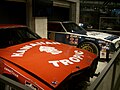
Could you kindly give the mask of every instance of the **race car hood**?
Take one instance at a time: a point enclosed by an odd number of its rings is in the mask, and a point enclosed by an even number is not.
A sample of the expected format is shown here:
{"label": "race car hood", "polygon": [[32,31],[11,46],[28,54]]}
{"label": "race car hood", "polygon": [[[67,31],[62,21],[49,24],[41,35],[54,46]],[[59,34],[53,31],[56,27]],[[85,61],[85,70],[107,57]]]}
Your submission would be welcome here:
{"label": "race car hood", "polygon": [[[64,44],[63,44],[49,40],[45,39],[37,39],[39,40],[34,40],[30,42],[25,43],[17,45],[2,49],[0,49],[0,56],[5,59],[6,59],[6,61],[12,62],[13,65],[16,65],[20,67],[24,68],[25,71],[28,71],[32,73],[31,75],[35,78],[37,77],[37,79],[45,82],[54,87],[57,87],[67,76],[90,66],[93,61],[96,57],[96,55],[87,51],[76,48],[75,47]],[[52,83],[56,81],[56,85]]]}
{"label": "race car hood", "polygon": [[95,38],[103,40],[110,42],[115,43],[120,40],[120,37],[119,36],[106,33],[93,31],[87,31],[88,38],[89,37]]}

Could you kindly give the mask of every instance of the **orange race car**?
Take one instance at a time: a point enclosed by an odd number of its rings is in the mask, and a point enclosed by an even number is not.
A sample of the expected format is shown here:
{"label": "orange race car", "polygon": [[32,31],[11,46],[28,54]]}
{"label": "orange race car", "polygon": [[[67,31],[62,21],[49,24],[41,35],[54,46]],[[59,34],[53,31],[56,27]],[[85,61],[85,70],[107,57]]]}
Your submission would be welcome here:
{"label": "orange race car", "polygon": [[68,45],[57,42],[43,38],[32,32],[28,27],[20,25],[0,25],[0,74],[12,79],[25,85],[30,87],[34,90],[73,90],[82,88],[82,82],[89,81],[89,78],[93,76],[97,67],[98,60],[99,58],[94,54],[85,50],[84,50]]}

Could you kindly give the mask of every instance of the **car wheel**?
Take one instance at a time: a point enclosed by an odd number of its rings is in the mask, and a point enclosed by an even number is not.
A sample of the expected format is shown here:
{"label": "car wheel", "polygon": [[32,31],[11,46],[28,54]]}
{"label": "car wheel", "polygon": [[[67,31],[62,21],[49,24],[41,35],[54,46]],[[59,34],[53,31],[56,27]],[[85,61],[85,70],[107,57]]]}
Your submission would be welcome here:
{"label": "car wheel", "polygon": [[100,52],[99,48],[98,47],[95,43],[88,41],[84,42],[83,42],[78,45],[78,48],[84,49],[89,51],[90,52],[94,53],[99,56]]}

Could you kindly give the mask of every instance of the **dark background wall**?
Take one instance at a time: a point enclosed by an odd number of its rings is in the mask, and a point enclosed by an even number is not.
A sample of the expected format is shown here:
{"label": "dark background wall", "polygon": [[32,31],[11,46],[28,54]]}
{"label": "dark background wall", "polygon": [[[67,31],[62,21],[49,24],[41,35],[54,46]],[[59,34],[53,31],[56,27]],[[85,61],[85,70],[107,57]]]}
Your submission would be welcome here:
{"label": "dark background wall", "polygon": [[52,7],[50,12],[52,13],[48,16],[48,20],[50,20],[51,22],[51,20],[64,21],[69,21],[69,15],[70,9],[69,8],[61,7],[53,6],[55,7]]}
{"label": "dark background wall", "polygon": [[48,20],[57,20],[62,21],[69,20],[69,8],[61,7],[57,6],[53,6],[53,0],[32,0],[32,5],[33,9],[32,7],[32,13],[33,17],[48,17]]}
{"label": "dark background wall", "polygon": [[7,1],[3,1],[5,2],[0,2],[0,23],[5,24],[5,23],[20,24],[26,24],[26,4],[23,2],[19,2]]}

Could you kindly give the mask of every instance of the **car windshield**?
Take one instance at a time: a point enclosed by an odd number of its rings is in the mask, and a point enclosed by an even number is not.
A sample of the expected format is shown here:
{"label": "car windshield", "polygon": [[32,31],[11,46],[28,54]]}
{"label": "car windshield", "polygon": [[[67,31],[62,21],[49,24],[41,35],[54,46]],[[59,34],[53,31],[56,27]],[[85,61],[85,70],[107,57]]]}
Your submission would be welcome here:
{"label": "car windshield", "polygon": [[15,45],[23,43],[34,40],[38,39],[42,38],[41,37],[31,31],[26,27],[20,27],[18,28],[10,28],[0,29],[0,48],[3,48]]}
{"label": "car windshield", "polygon": [[76,33],[80,34],[84,34],[85,35],[86,34],[86,30],[83,28],[79,26],[75,23],[63,23],[63,25],[67,31],[68,32]]}

